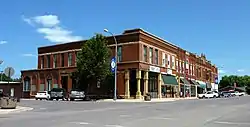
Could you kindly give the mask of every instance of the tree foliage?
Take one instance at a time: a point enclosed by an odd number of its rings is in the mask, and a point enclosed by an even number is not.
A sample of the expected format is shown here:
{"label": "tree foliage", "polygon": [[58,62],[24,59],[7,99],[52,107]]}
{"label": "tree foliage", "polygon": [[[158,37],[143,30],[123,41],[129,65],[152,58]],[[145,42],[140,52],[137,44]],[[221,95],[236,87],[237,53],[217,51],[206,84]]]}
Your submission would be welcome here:
{"label": "tree foliage", "polygon": [[223,76],[221,80],[220,79],[219,87],[222,88],[228,86],[233,86],[235,82],[238,88],[239,87],[248,87],[246,86],[250,87],[250,76],[244,75],[246,76],[229,75],[231,76]]}
{"label": "tree foliage", "polygon": [[21,81],[21,79],[19,78],[10,78],[8,77],[4,74],[0,74],[0,81],[2,78],[2,81]]}
{"label": "tree foliage", "polygon": [[96,34],[96,35],[87,41],[82,45],[82,49],[77,55],[77,71],[71,75],[78,81],[79,87],[85,90],[88,90],[89,86],[92,85],[96,85],[99,81],[99,83],[103,82],[108,75],[110,75],[110,50],[107,46],[107,41],[104,36],[100,34]]}

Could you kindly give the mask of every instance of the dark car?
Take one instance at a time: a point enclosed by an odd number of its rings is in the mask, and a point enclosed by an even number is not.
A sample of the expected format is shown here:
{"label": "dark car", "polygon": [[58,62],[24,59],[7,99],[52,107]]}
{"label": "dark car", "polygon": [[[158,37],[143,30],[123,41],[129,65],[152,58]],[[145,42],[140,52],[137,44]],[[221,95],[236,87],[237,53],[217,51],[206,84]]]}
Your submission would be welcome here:
{"label": "dark car", "polygon": [[224,91],[220,93],[220,97],[231,97],[231,92],[227,91]]}
{"label": "dark car", "polygon": [[67,93],[65,89],[61,88],[53,88],[50,92],[49,90],[50,98],[49,100],[55,100],[53,99],[59,100],[60,99],[64,100],[68,100]]}

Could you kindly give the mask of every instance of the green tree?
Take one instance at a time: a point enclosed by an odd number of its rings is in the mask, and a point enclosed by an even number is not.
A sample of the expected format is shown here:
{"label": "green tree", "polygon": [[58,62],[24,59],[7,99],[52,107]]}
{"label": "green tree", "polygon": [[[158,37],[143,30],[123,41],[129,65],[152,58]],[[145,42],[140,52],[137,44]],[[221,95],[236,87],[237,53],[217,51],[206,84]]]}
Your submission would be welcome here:
{"label": "green tree", "polygon": [[13,79],[8,77],[4,74],[0,74],[0,80],[5,81],[13,81]]}
{"label": "green tree", "polygon": [[77,71],[71,75],[78,81],[79,87],[88,92],[92,86],[97,86],[97,82],[98,83],[102,84],[106,77],[110,75],[110,50],[107,46],[107,41],[104,36],[100,34],[96,34],[96,35],[87,41],[82,45],[82,49],[79,53],[77,57]]}

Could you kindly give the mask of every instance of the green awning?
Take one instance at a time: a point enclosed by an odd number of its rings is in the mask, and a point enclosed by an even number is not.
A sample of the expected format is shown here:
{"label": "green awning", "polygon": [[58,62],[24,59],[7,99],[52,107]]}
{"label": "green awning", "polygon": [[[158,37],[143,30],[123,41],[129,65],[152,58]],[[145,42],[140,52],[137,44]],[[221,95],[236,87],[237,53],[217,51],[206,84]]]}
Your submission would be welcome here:
{"label": "green awning", "polygon": [[185,79],[184,78],[180,78],[181,82],[186,85],[190,85],[189,81],[188,81]]}
{"label": "green awning", "polygon": [[199,86],[199,82],[198,84],[195,80],[191,80],[191,82],[195,85]]}
{"label": "green awning", "polygon": [[178,87],[178,83],[175,77],[176,76],[162,74],[162,79],[164,84],[162,85],[177,85]]}
{"label": "green awning", "polygon": [[204,90],[206,87],[206,83],[202,81],[196,81],[199,83],[199,87],[203,88]]}

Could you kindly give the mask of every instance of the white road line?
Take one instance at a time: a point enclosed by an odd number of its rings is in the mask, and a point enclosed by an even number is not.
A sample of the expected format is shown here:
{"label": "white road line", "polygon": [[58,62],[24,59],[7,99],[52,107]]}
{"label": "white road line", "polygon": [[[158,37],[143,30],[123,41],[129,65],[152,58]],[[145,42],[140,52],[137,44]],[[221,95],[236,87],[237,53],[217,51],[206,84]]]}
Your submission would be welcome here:
{"label": "white road line", "polygon": [[174,118],[166,117],[153,117],[155,118],[151,118],[153,119],[166,120],[176,120]]}
{"label": "white road line", "polygon": [[121,117],[130,117],[132,115],[118,115]]}
{"label": "white road line", "polygon": [[104,125],[107,127],[122,127],[124,126],[118,125]]}
{"label": "white road line", "polygon": [[246,123],[240,122],[241,123],[236,122],[232,122],[220,121],[216,121],[213,123],[221,124],[234,125],[250,125],[250,123]]}
{"label": "white road line", "polygon": [[87,125],[92,123],[82,122],[71,122],[69,123],[81,125]]}

